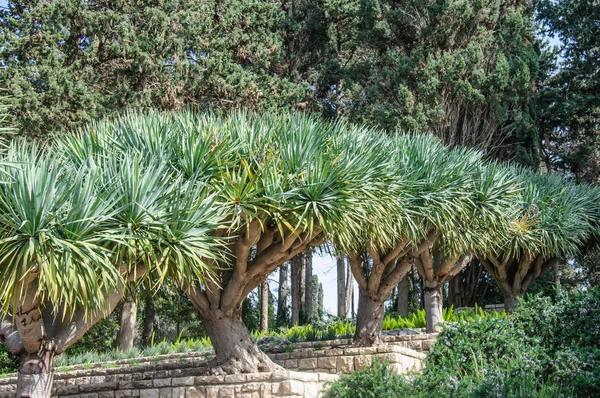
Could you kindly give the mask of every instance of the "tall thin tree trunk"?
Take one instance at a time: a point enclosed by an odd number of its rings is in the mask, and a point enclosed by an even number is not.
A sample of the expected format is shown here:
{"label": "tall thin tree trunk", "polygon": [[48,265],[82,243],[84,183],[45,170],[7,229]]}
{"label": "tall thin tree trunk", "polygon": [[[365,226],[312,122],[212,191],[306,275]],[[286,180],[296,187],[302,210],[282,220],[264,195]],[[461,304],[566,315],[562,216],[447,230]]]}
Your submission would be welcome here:
{"label": "tall thin tree trunk", "polygon": [[135,335],[137,312],[137,303],[130,293],[128,294],[127,299],[123,304],[121,314],[119,335],[117,341],[117,347],[119,350],[126,351],[132,348],[134,343]]}
{"label": "tall thin tree trunk", "polygon": [[294,326],[300,323],[301,295],[302,290],[300,284],[302,277],[302,273],[303,263],[302,254],[299,254],[290,260],[291,268],[291,289],[292,295],[291,322]]}
{"label": "tall thin tree trunk", "polygon": [[263,333],[267,333],[269,328],[268,325],[269,291],[268,280],[262,282],[260,286],[260,329]]}
{"label": "tall thin tree trunk", "polygon": [[337,301],[337,313],[338,317],[347,317],[347,305],[346,295],[347,291],[346,284],[346,269],[344,257],[343,255],[339,255],[336,257],[337,275],[337,292],[338,296]]}
{"label": "tall thin tree trunk", "polygon": [[310,249],[304,253],[305,282],[305,296],[304,309],[305,319],[306,323],[310,323],[312,319],[313,301],[313,286],[312,263],[312,250]]}
{"label": "tall thin tree trunk", "polygon": [[155,307],[153,298],[151,294],[147,293],[145,300],[144,307],[144,313],[143,334],[142,339],[143,345],[148,346],[151,344],[154,331]]}
{"label": "tall thin tree trunk", "polygon": [[426,282],[423,289],[426,318],[426,331],[430,333],[438,331],[441,323],[443,323],[442,313],[443,299],[443,284],[435,282]]}
{"label": "tall thin tree trunk", "polygon": [[398,285],[398,293],[397,308],[397,312],[399,316],[404,317],[408,316],[409,306],[409,290],[408,275],[406,275],[400,282]]}
{"label": "tall thin tree trunk", "polygon": [[288,262],[279,267],[279,280],[278,295],[277,316],[279,326],[287,325],[288,321]]}
{"label": "tall thin tree trunk", "polygon": [[350,294],[351,300],[351,317],[354,318],[356,314],[355,307],[355,301],[354,299],[355,291],[353,283],[351,286],[351,296]]}
{"label": "tall thin tree trunk", "polygon": [[[346,277],[346,285],[345,300],[346,300],[344,317],[347,318],[351,316],[353,319],[354,315],[354,277],[351,271],[350,266],[347,266],[346,269],[347,274]],[[352,309],[352,313],[350,315],[350,309]]]}

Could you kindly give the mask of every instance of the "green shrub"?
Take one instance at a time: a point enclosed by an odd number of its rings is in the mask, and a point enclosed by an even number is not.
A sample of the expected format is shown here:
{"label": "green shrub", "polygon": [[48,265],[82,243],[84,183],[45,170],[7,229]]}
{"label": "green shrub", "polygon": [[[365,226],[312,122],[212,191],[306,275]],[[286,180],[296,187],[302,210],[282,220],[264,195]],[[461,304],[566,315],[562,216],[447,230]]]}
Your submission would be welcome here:
{"label": "green shrub", "polygon": [[5,373],[12,373],[18,371],[18,359],[12,355],[6,346],[0,343],[0,373],[4,374]]}
{"label": "green shrub", "polygon": [[389,371],[389,365],[384,362],[374,361],[371,367],[362,368],[362,370],[345,375],[341,375],[339,380],[333,383],[328,383],[328,389],[325,395],[328,398],[384,398],[409,397],[412,389],[409,383],[401,376]]}

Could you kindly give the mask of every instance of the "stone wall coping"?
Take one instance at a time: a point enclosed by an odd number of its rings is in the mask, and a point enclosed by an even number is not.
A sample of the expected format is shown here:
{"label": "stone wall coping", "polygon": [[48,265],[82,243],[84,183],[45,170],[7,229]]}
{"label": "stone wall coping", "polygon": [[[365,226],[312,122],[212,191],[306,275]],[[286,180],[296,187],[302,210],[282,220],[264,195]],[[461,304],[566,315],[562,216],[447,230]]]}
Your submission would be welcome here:
{"label": "stone wall coping", "polygon": [[309,348],[302,348],[289,353],[283,353],[269,354],[272,360],[277,360],[300,359],[314,357],[355,356],[360,355],[370,355],[380,353],[399,353],[417,359],[425,359],[426,355],[408,348],[392,345],[381,345],[374,347],[355,347],[319,349],[317,350]]}

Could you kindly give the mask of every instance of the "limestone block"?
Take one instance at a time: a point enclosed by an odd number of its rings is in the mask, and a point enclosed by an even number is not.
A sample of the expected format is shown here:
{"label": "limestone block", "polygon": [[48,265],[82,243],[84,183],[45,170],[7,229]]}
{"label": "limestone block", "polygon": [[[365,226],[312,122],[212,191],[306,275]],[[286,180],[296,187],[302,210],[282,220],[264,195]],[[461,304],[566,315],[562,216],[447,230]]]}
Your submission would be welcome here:
{"label": "limestone block", "polygon": [[407,348],[415,350],[420,351],[423,349],[422,346],[422,341],[417,340],[413,340],[413,341],[408,342]]}
{"label": "limestone block", "polygon": [[315,369],[317,366],[317,358],[304,358],[298,360],[298,367],[300,370],[309,369]]}
{"label": "limestone block", "polygon": [[224,376],[222,375],[212,375],[210,376],[196,376],[195,379],[194,384],[197,385],[202,385],[209,384],[213,385],[218,384],[222,384],[224,381]]}
{"label": "limestone block", "polygon": [[357,371],[362,369],[362,368],[371,366],[372,360],[373,359],[369,356],[363,355],[359,356],[355,356],[354,359],[354,370]]}
{"label": "limestone block", "polygon": [[343,356],[337,358],[337,362],[336,367],[337,372],[345,373],[349,373],[353,371],[353,357],[347,357]]}
{"label": "limestone block", "polygon": [[220,388],[218,398],[235,398],[235,391],[234,387],[230,386],[225,386]]}
{"label": "limestone block", "polygon": [[157,388],[153,388],[155,389],[146,389],[140,390],[140,398],[160,398],[160,390]]}
{"label": "limestone block", "polygon": [[247,379],[247,375],[245,374],[232,374],[230,375],[225,375],[224,379],[224,383],[227,384],[238,383],[242,383],[246,381]]}
{"label": "limestone block", "polygon": [[260,390],[261,384],[259,383],[246,383],[240,387],[240,392],[247,393],[258,391]]}
{"label": "limestone block", "polygon": [[288,359],[290,360],[285,360],[284,368],[289,369],[298,369],[298,360],[296,359]]}
{"label": "limestone block", "polygon": [[172,388],[170,387],[163,387],[165,388],[161,388],[160,391],[159,398],[172,398]]}
{"label": "limestone block", "polygon": [[165,379],[154,379],[153,382],[153,386],[156,387],[163,387],[172,386],[170,377]]}
{"label": "limestone block", "polygon": [[[207,398],[208,396],[206,391],[207,389],[203,387],[199,386],[195,386],[197,387],[187,387],[185,390],[185,397],[188,398]],[[217,395],[215,393],[214,398],[217,398]],[[208,388],[212,388],[214,387],[210,387]],[[218,393],[218,388],[217,391]]]}
{"label": "limestone block", "polygon": [[315,383],[306,383],[304,387],[304,397],[317,397],[319,390],[318,385]]}
{"label": "limestone block", "polygon": [[120,398],[131,397],[132,395],[132,390],[128,389],[129,390],[119,390],[115,392],[115,398]]}
{"label": "limestone block", "polygon": [[336,357],[320,357],[322,358],[317,358],[317,366],[321,369],[336,369],[337,359]]}
{"label": "limestone block", "polygon": [[260,392],[260,398],[272,398],[272,387],[271,383],[264,383],[261,385]]}
{"label": "limestone block", "polygon": [[115,395],[114,391],[106,391],[108,392],[104,392],[98,393],[98,398],[114,398],[115,396]]}
{"label": "limestone block", "polygon": [[236,395],[236,398],[260,398],[260,396],[259,392],[252,392],[250,393],[243,393]]}
{"label": "limestone block", "polygon": [[304,385],[301,381],[293,380],[288,380],[280,383],[278,393],[282,396],[298,395],[303,396],[304,394]]}
{"label": "limestone block", "polygon": [[171,385],[175,387],[186,386],[190,386],[194,385],[194,378],[193,376],[190,376],[186,377],[180,377],[171,379]]}
{"label": "limestone block", "polygon": [[174,387],[172,390],[172,398],[185,398],[185,387]]}

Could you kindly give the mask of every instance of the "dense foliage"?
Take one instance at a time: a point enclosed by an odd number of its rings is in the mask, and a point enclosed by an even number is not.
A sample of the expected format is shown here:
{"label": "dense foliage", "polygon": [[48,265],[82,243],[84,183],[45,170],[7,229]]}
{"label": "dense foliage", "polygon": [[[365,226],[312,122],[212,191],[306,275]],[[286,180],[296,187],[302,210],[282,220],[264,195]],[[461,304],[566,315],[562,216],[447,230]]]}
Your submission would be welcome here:
{"label": "dense foliage", "polygon": [[536,0],[537,17],[542,34],[559,40],[560,45],[556,48],[546,47],[543,58],[541,80],[539,86],[539,102],[540,116],[538,122],[548,164],[552,167],[572,174],[580,180],[597,182],[600,174],[600,165],[598,133],[600,117],[600,64],[599,60],[600,36],[600,8],[595,0]]}
{"label": "dense foliage", "polygon": [[508,4],[500,0],[431,2],[421,0],[327,1],[211,1],[185,0],[121,2],[62,0],[58,1],[10,1],[0,15],[0,61],[4,66],[0,86],[9,94],[12,115],[22,134],[39,137],[76,127],[107,114],[127,108],[177,109],[185,106],[206,109],[310,109],[330,118],[345,118],[377,125],[390,131],[398,127],[413,131],[432,131],[450,145],[474,145],[497,157],[516,157],[521,163],[538,164],[538,140],[532,100],[539,68],[530,7],[522,2]]}
{"label": "dense foliage", "polygon": [[[579,292],[572,295],[560,294],[553,300],[547,297],[537,296],[522,300],[512,316],[504,317],[484,317],[474,321],[449,324],[441,334],[426,359],[423,374],[411,380],[404,380],[385,372],[383,365],[377,364],[370,370],[366,370],[341,378],[330,391],[331,396],[348,397],[371,397],[370,392],[393,383],[392,389],[403,386],[397,397],[436,397],[443,396],[466,397],[584,397],[597,396],[600,392],[600,328],[600,290],[593,289],[586,292]],[[353,389],[361,392],[354,396],[350,393]],[[359,380],[367,380],[363,388]]]}
{"label": "dense foliage", "polygon": [[206,109],[230,109],[240,108],[265,109],[280,106],[290,107],[303,100],[309,91],[305,82],[294,84],[273,74],[271,69],[280,56],[281,42],[276,31],[282,17],[275,2],[234,0],[226,2],[195,0],[144,1],[89,1],[77,0],[35,1],[11,1],[0,14],[0,63],[4,66],[0,78],[0,85],[10,96],[11,113],[22,134],[45,138],[50,134],[65,131],[94,120],[101,116],[128,108],[178,109],[184,106]]}

